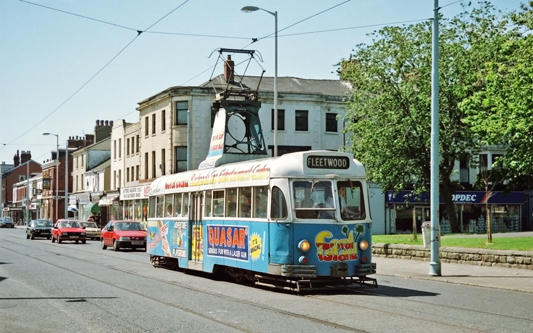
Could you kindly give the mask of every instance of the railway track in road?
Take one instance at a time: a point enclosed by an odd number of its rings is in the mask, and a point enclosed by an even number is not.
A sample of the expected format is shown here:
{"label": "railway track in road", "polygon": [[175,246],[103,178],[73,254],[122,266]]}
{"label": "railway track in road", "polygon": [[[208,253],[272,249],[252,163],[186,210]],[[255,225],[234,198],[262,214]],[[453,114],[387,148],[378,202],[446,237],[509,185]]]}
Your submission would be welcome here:
{"label": "railway track in road", "polygon": [[[450,315],[439,315],[450,309],[465,316],[493,318],[494,322],[517,321],[528,327],[533,326],[533,319],[526,318],[472,308],[434,303],[418,299],[401,298],[401,308],[394,308],[394,289],[388,296],[387,286],[382,284],[378,289],[361,287],[357,288],[336,289],[329,293],[308,293],[303,296],[295,296],[311,300],[318,306],[326,308],[335,308],[342,309],[342,313],[356,314],[361,313],[371,314],[393,321],[410,321],[423,324],[428,326],[435,325],[444,330],[467,332],[475,332],[486,331],[488,326],[494,331],[505,330],[493,323],[477,323],[473,321],[452,321]],[[267,304],[240,298],[236,296],[210,290],[203,289],[183,282],[153,276],[142,271],[120,268],[112,264],[104,264],[95,259],[80,258],[79,254],[88,252],[83,250],[84,245],[77,245],[69,246],[69,253],[57,250],[67,247],[45,242],[45,254],[34,255],[28,254],[32,259],[81,276],[167,306],[192,314],[228,327],[247,332],[253,330],[246,326],[235,323],[229,323],[210,314],[176,302],[166,301],[143,292],[136,291],[88,274],[84,274],[65,266],[48,261],[46,254],[58,255],[89,264],[98,265],[117,272],[146,279],[150,281],[182,288],[215,298],[237,302],[251,308],[260,309],[266,313],[270,312],[293,318],[303,319],[334,331],[365,332],[365,330],[353,327],[348,319],[345,323],[340,321],[341,317],[332,317],[331,321],[325,317],[321,319],[316,316],[306,315],[304,308],[284,309],[279,306],[271,306]],[[126,263],[145,264],[153,270],[146,253],[137,253],[146,256],[145,260],[139,260],[139,256],[122,255],[122,252],[102,251],[97,256]],[[17,242],[4,238],[0,246],[1,250],[17,252],[12,249],[15,244],[24,245],[23,242]],[[376,301],[369,297],[362,302],[360,298],[350,298],[351,295],[367,296],[383,298],[392,298],[388,305],[383,306],[383,302]],[[295,293],[260,287],[253,287],[273,293],[297,295]],[[203,274],[199,273],[194,275],[188,274],[197,278],[205,278]],[[418,312],[411,309],[416,308],[424,309]],[[428,292],[426,296],[437,295]],[[185,274],[180,271],[175,274]],[[424,294],[420,290],[417,294]]]}
{"label": "railway track in road", "polygon": [[[115,267],[111,265],[103,265],[108,269],[127,274],[133,275],[161,283],[169,284],[178,287],[183,288],[207,295],[228,300],[229,297],[236,302],[290,317],[293,317],[326,326],[335,331],[342,330],[349,332],[368,332],[348,326],[302,314],[280,309],[278,308],[240,299],[223,294],[194,287],[173,281],[166,280]],[[93,276],[88,275],[61,265],[52,263],[44,259],[43,252],[38,255],[27,255],[33,259],[57,268],[98,282],[106,285],[167,306],[213,321],[219,324],[245,332],[253,332],[247,327],[226,322],[208,314],[200,312],[173,302],[167,302],[142,292],[138,292]],[[89,264],[102,265],[95,261],[77,257],[74,253],[83,252],[81,248],[77,249],[79,244],[69,248],[70,253],[61,253],[61,256],[76,260]],[[139,263],[139,261],[124,258],[109,254],[105,254],[104,250],[101,255],[112,259]],[[4,239],[0,248],[6,251],[16,252],[5,243],[20,244]],[[48,245],[56,249],[59,247],[55,244],[49,243]],[[57,251],[47,251],[52,255],[58,255]],[[153,266],[149,263],[147,257],[147,265]]]}

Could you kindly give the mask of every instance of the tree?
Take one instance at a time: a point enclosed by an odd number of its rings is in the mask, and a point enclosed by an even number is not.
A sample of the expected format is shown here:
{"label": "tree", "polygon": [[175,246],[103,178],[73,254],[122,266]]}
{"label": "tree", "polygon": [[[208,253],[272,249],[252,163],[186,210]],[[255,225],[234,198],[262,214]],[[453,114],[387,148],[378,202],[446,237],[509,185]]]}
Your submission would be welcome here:
{"label": "tree", "polygon": [[[341,62],[339,72],[342,79],[352,83],[353,97],[347,104],[347,121],[346,132],[350,134],[351,152],[366,165],[369,179],[381,185],[382,189],[393,189],[398,191],[411,188],[417,193],[429,190],[430,183],[431,49],[431,21],[400,27],[387,27],[371,34],[373,45],[358,44],[349,59]],[[457,160],[467,160],[473,164],[480,145],[469,126],[461,120],[467,115],[459,106],[461,102],[483,88],[479,83],[477,73],[484,61],[492,58],[495,50],[507,37],[506,21],[497,19],[493,6],[483,1],[479,8],[470,12],[465,11],[451,20],[440,20],[440,34],[439,67],[440,91],[439,148],[440,158],[439,173],[440,193],[443,198],[453,232],[460,232],[451,194],[461,187],[458,182],[452,180]]]}
{"label": "tree", "polygon": [[533,1],[529,1],[529,5],[522,5],[519,12],[511,13],[510,18],[516,26],[514,30],[515,34],[497,49],[498,53],[492,58],[485,62],[483,68],[478,73],[477,80],[485,88],[476,92],[465,100],[460,106],[466,114],[465,122],[470,126],[480,142],[485,145],[500,145],[507,148],[501,159],[502,169],[505,173],[505,178],[510,180],[509,188],[532,188],[533,180],[533,118],[533,36],[530,32],[533,27]]}

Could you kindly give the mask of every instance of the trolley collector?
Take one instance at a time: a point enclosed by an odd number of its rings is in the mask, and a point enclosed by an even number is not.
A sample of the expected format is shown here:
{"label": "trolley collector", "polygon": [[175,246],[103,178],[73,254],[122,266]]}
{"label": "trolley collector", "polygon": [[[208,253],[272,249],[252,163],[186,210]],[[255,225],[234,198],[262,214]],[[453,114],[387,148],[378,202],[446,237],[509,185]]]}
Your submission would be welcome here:
{"label": "trolley collector", "polygon": [[371,282],[375,285],[375,280],[366,276],[376,272],[371,255],[371,221],[365,167],[350,154],[330,151],[310,151],[286,154],[282,156],[227,164],[213,168],[189,171],[157,178],[150,186],[147,250],[154,266],[163,265],[210,272],[223,270],[239,281],[246,279],[258,283],[300,290],[319,286]]}

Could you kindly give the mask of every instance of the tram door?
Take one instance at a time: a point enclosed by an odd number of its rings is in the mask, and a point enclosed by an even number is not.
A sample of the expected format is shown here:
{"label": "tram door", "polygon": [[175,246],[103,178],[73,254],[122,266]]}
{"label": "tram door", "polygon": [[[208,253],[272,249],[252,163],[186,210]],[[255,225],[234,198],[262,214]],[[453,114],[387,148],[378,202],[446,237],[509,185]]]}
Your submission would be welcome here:
{"label": "tram door", "polygon": [[190,263],[194,265],[199,264],[203,261],[203,237],[202,222],[203,200],[203,193],[199,192],[197,193],[191,193],[190,199],[189,226],[190,233],[189,252],[189,257]]}

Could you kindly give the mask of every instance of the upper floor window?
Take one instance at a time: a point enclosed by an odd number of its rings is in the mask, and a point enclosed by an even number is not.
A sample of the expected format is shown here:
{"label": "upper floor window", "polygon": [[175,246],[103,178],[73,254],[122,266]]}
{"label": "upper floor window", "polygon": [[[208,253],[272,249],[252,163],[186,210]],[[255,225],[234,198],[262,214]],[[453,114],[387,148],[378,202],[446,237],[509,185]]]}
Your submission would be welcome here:
{"label": "upper floor window", "polygon": [[176,102],[176,110],[175,125],[187,125],[188,123],[187,121],[188,117],[187,113],[189,108],[188,105],[188,101],[180,101]]}
{"label": "upper floor window", "polygon": [[113,158],[116,159],[117,157],[117,143],[115,139],[113,142]]}
{"label": "upper floor window", "polygon": [[335,113],[326,113],[326,132],[338,132],[337,118],[337,114]]}
{"label": "upper floor window", "polygon": [[185,171],[187,171],[187,147],[185,146],[176,146],[175,149],[175,155],[174,153],[175,159],[174,173]]}
{"label": "upper floor window", "polygon": [[[284,128],[285,122],[285,110],[282,110],[278,109],[277,116],[277,130],[285,130],[285,126]],[[272,108],[271,113],[271,130],[274,130],[274,111]]]}
{"label": "upper floor window", "polygon": [[145,136],[148,136],[149,134],[149,119],[147,115],[145,118]]}
{"label": "upper floor window", "polygon": [[480,154],[479,157],[479,167],[480,171],[484,171],[488,169],[488,155],[486,154]]}
{"label": "upper floor window", "polygon": [[152,114],[152,134],[155,134],[156,132],[156,114]]}
{"label": "upper floor window", "polygon": [[136,153],[139,153],[140,149],[140,137],[141,136],[137,135],[137,138],[136,143],[137,141],[136,148]]}
{"label": "upper floor window", "polygon": [[296,110],[295,113],[295,130],[298,131],[308,131],[308,111],[306,110]]}
{"label": "upper floor window", "polygon": [[120,160],[121,157],[121,146],[122,148],[121,142],[121,138],[119,138],[118,145],[118,156]]}
{"label": "upper floor window", "polygon": [[161,130],[163,133],[166,129],[166,111],[164,110],[162,110],[161,117]]}
{"label": "upper floor window", "polygon": [[126,152],[126,156],[129,156],[130,154],[130,140],[128,137],[126,147],[127,151]]}

